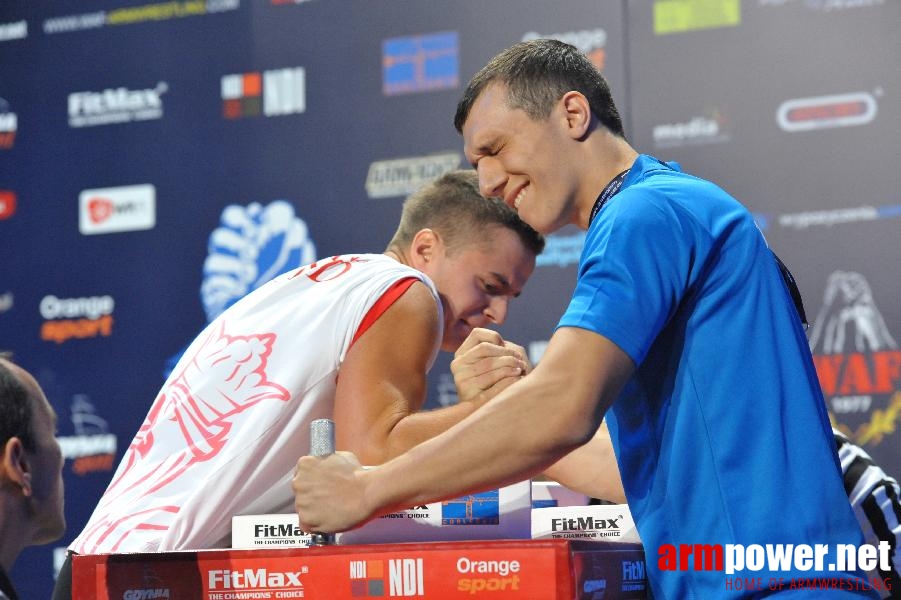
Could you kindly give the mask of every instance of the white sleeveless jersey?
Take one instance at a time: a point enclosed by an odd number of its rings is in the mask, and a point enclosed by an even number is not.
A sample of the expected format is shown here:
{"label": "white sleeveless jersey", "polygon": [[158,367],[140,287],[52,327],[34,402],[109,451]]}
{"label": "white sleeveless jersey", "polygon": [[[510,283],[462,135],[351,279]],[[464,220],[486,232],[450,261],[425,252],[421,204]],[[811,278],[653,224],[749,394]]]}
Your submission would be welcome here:
{"label": "white sleeveless jersey", "polygon": [[293,493],[290,483],[297,458],[309,453],[309,422],[332,416],[338,371],[355,337],[400,295],[400,282],[424,281],[433,293],[442,324],[441,306],[435,286],[425,275],[382,254],[339,255],[282,275],[249,294],[216,318],[189,346],[161,390],[84,530],[69,547],[76,553],[164,551],[221,547],[229,545],[232,515],[293,512]]}

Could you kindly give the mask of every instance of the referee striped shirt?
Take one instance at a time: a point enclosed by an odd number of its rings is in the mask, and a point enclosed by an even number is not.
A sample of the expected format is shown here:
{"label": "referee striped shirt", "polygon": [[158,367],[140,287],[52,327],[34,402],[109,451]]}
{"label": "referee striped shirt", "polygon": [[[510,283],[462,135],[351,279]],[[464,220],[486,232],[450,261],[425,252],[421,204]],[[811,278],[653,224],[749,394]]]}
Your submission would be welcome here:
{"label": "referee striped shirt", "polygon": [[862,448],[854,444],[838,430],[833,429],[844,479],[844,485],[856,517],[860,524],[867,544],[877,545],[882,539],[890,543],[890,565],[888,570],[877,569],[869,573],[870,577],[888,580],[885,590],[880,590],[883,598],[901,597],[901,589],[895,586],[901,584],[898,570],[901,565],[901,510],[901,490],[897,481],[884,472]]}

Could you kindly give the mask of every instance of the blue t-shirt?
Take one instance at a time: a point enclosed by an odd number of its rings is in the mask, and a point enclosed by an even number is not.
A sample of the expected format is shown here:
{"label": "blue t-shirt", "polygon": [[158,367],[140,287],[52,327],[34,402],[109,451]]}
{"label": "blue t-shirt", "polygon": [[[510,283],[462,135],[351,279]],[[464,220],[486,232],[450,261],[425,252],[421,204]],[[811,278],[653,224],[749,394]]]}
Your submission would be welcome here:
{"label": "blue t-shirt", "polygon": [[[825,575],[811,571],[747,570],[727,576],[723,571],[695,569],[693,554],[686,570],[661,570],[662,546],[729,544],[863,544],[863,538],[844,492],[831,429],[803,328],[774,258],[748,210],[720,188],[643,154],[630,169],[621,189],[598,214],[587,231],[575,292],[558,326],[588,329],[610,339],[631,357],[637,370],[606,416],[628,501],[646,550],[649,577],[655,597],[677,600],[739,597],[761,592],[735,588],[733,577],[791,580]],[[814,590],[809,598],[828,598],[828,591]],[[852,577],[844,573],[827,572],[825,577]]]}

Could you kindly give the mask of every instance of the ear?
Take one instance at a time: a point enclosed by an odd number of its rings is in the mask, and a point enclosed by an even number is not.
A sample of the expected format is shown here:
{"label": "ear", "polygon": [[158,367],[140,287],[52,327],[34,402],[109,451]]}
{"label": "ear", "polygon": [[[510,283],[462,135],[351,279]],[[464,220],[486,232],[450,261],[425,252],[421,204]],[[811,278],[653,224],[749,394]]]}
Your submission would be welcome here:
{"label": "ear", "polygon": [[9,480],[22,488],[23,495],[27,496],[31,496],[31,478],[30,467],[24,447],[21,441],[18,437],[11,437],[2,449],[2,456],[0,456],[0,469],[4,478]]}
{"label": "ear", "polygon": [[439,234],[432,229],[426,228],[421,230],[415,235],[411,244],[411,266],[419,271],[427,272],[429,263],[439,257],[444,251],[443,241]]}
{"label": "ear", "polygon": [[588,99],[581,93],[577,91],[569,91],[562,96],[560,103],[566,122],[568,134],[574,139],[581,139],[589,130],[592,119],[592,115]]}

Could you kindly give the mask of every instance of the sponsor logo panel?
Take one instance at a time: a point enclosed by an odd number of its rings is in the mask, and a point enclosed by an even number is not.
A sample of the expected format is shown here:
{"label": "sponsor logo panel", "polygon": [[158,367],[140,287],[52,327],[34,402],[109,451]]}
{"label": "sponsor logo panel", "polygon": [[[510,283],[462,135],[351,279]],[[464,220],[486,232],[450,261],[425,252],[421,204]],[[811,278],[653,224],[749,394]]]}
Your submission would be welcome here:
{"label": "sponsor logo panel", "polygon": [[901,217],[901,204],[888,204],[876,206],[863,206],[849,207],[827,210],[807,211],[777,215],[756,213],[754,217],[763,232],[773,226],[801,230],[813,227],[831,227],[839,225],[888,219]]}
{"label": "sponsor logo panel", "polygon": [[223,102],[223,117],[230,120],[248,117],[265,116],[267,117],[303,113],[306,109],[306,92],[305,71],[304,67],[290,67],[281,69],[225,75],[221,79],[221,95]]}
{"label": "sponsor logo panel", "polygon": [[383,93],[388,96],[393,95],[457,88],[459,81],[459,37],[457,31],[450,31],[422,35],[387,39],[383,41]]}
{"label": "sponsor logo panel", "polygon": [[70,127],[75,128],[98,126],[162,119],[163,115],[163,104],[162,97],[168,90],[168,84],[160,81],[154,88],[136,89],[129,89],[125,87],[109,88],[99,91],[84,91],[71,93],[68,97],[68,118]]}
{"label": "sponsor logo panel", "polygon": [[350,584],[351,597],[421,597],[425,595],[425,571],[423,558],[400,558],[384,560],[349,560]]}
{"label": "sponsor logo panel", "polygon": [[17,115],[9,109],[9,105],[4,99],[0,98],[0,150],[8,150],[14,147],[17,130]]}
{"label": "sponsor logo panel", "polygon": [[14,307],[14,295],[11,290],[6,292],[0,295],[0,314],[8,312]]}
{"label": "sponsor logo panel", "polygon": [[40,302],[39,309],[41,316],[45,319],[40,330],[40,339],[61,344],[74,339],[85,339],[111,336],[113,328],[113,313],[115,306],[115,300],[109,295],[71,298],[60,298],[53,295],[47,295]]}
{"label": "sponsor logo panel", "polygon": [[152,229],[156,223],[156,191],[154,186],[150,184],[135,185],[85,190],[79,194],[79,230],[84,235],[91,235]]}
{"label": "sponsor logo panel", "polygon": [[234,557],[226,560],[218,559],[200,561],[200,572],[202,579],[204,598],[211,600],[224,600],[228,598],[306,598],[306,585],[305,581],[310,573],[310,567],[295,557],[278,558],[269,556],[266,560]]}
{"label": "sponsor logo panel", "polygon": [[72,397],[70,408],[71,420],[75,435],[58,437],[64,459],[72,460],[72,470],[76,475],[83,476],[92,472],[112,471],[117,448],[117,440],[115,435],[109,432],[107,421],[99,415],[89,397],[84,394],[78,394]]}
{"label": "sponsor logo panel", "polygon": [[171,1],[147,4],[104,11],[98,11],[53,17],[44,20],[42,26],[44,33],[49,35],[82,31],[101,28],[107,26],[117,26],[166,21],[181,18],[199,16],[236,10],[240,8],[240,0],[191,0],[187,1]]}
{"label": "sponsor logo panel", "polygon": [[770,7],[801,6],[808,10],[828,13],[844,11],[850,9],[868,8],[878,6],[882,6],[886,4],[885,0],[758,0],[758,6]]}
{"label": "sponsor logo panel", "polygon": [[698,145],[729,142],[731,138],[727,128],[728,123],[724,114],[718,108],[707,115],[694,116],[684,121],[655,125],[652,132],[655,147],[661,149],[692,145]]}
{"label": "sponsor logo panel", "polygon": [[738,26],[741,22],[741,0],[707,0],[700,2],[696,0],[655,0],[653,9],[654,33],[660,35],[724,27]]}
{"label": "sponsor logo panel", "polygon": [[464,576],[457,579],[457,591],[474,595],[483,592],[505,592],[512,593],[520,591],[522,587],[521,575],[523,568],[521,561],[516,559],[492,560],[484,560],[466,556],[458,558],[455,564],[457,574]]}
{"label": "sponsor logo panel", "polygon": [[858,92],[791,99],[784,102],[777,109],[776,120],[782,130],[790,133],[841,127],[864,125],[874,121],[878,111],[877,96],[882,94],[880,89],[873,93],[867,92]]}
{"label": "sponsor logo panel", "polygon": [[827,279],[822,304],[809,334],[809,342],[821,386],[836,427],[845,433],[858,444],[877,445],[896,433],[898,423],[901,419],[901,350],[879,309],[870,284],[861,273],[850,271],[835,271]]}
{"label": "sponsor logo panel", "polygon": [[26,20],[20,20],[20,21],[0,23],[0,42],[13,41],[13,40],[24,39],[28,37],[28,24]]}
{"label": "sponsor logo panel", "polygon": [[459,152],[451,151],[423,156],[392,159],[373,162],[369,168],[365,185],[368,197],[372,199],[378,199],[390,197],[406,196],[414,192],[426,184],[451,171],[459,168],[462,156]]}
{"label": "sponsor logo panel", "polygon": [[468,495],[442,502],[442,525],[471,525],[494,524],[499,523],[500,513],[499,490],[491,490],[485,492]]}
{"label": "sponsor logo panel", "polygon": [[15,192],[11,190],[4,190],[0,189],[0,221],[11,218],[15,214],[17,206],[17,197]]}
{"label": "sponsor logo panel", "polygon": [[[291,201],[280,199],[264,205],[254,201],[245,206],[235,204],[227,205],[221,212],[219,224],[208,236],[208,253],[203,263],[200,295],[208,324],[226,309],[251,291],[279,275],[317,260],[316,247],[306,222],[297,216]],[[183,350],[169,358],[163,368],[164,376],[168,376],[181,356]]]}

